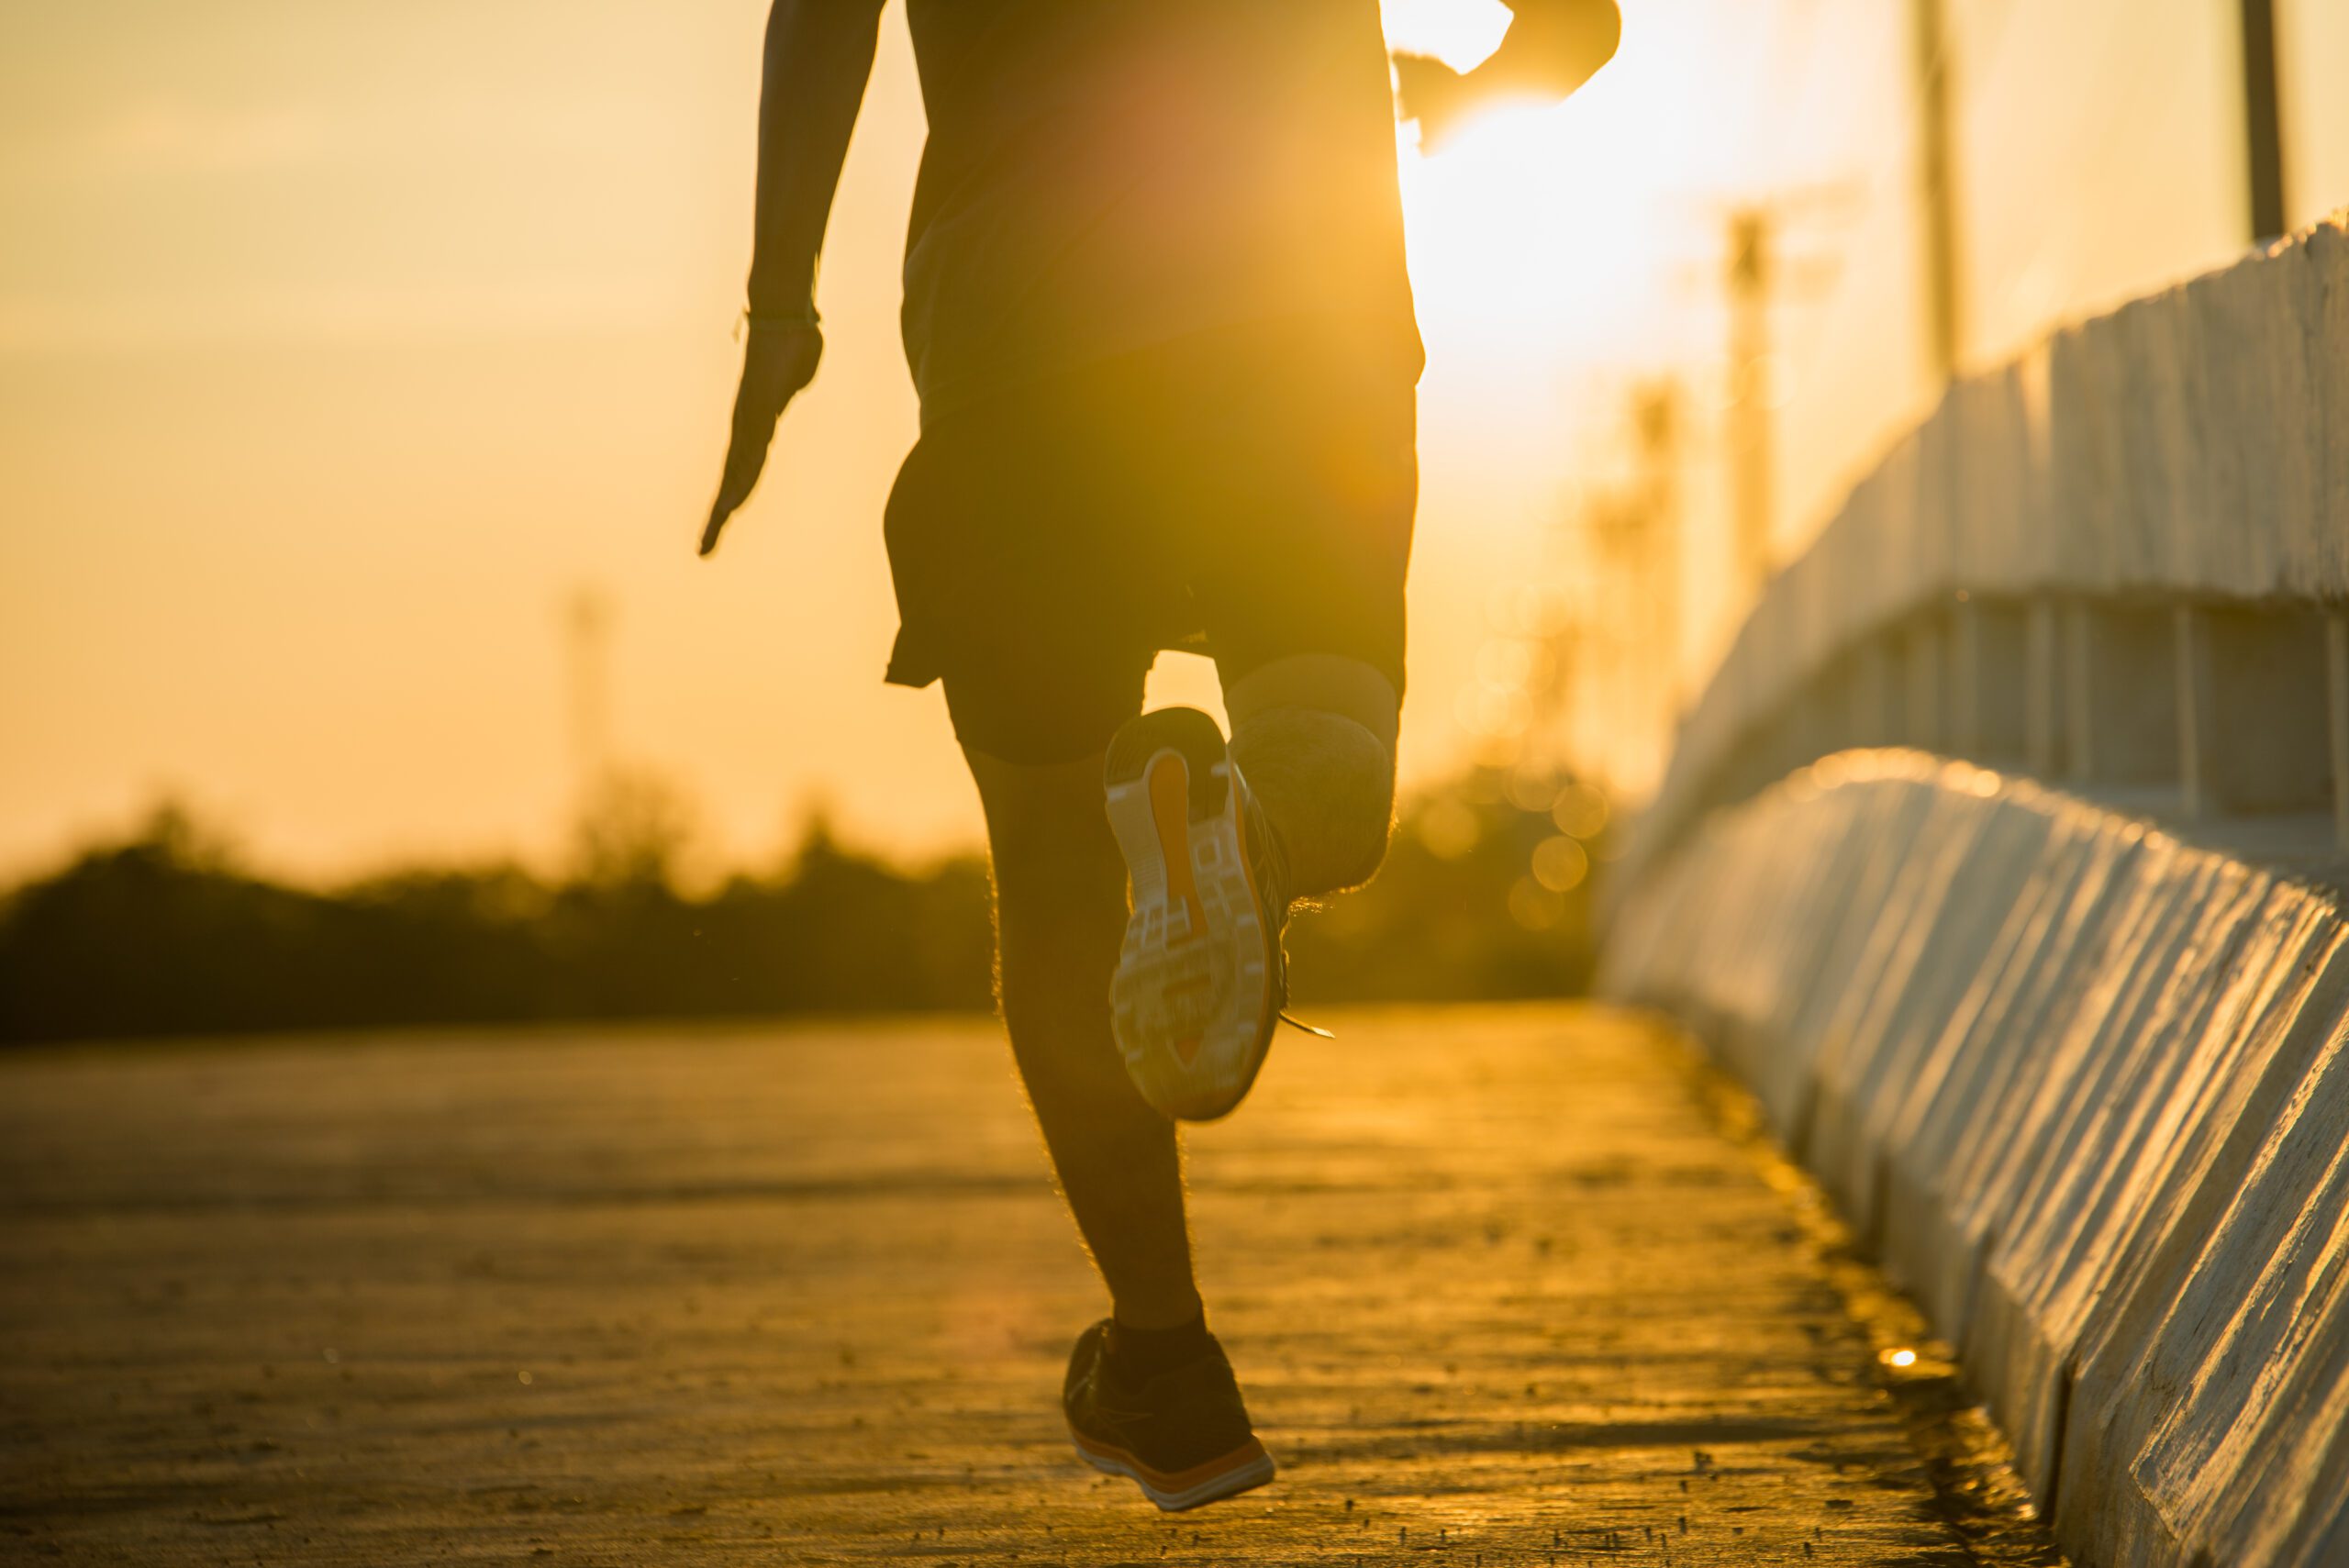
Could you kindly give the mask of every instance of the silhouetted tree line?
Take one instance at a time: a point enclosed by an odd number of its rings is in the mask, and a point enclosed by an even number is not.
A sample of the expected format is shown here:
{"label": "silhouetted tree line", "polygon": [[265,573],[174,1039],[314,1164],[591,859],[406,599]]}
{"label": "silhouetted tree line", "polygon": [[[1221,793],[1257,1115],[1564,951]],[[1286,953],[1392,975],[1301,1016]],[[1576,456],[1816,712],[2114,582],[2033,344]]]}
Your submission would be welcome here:
{"label": "silhouetted tree line", "polygon": [[[913,870],[841,846],[818,819],[784,868],[766,875],[736,874],[706,892],[681,891],[674,870],[684,832],[667,797],[621,782],[584,817],[573,873],[557,880],[511,863],[406,870],[324,890],[289,885],[257,874],[179,810],[164,806],[125,840],[91,848],[64,868],[19,886],[0,902],[0,1039],[8,1041],[539,1020],[985,1009],[992,993],[987,881],[984,860],[967,856]],[[1495,998],[1560,994],[1580,988],[1588,970],[1587,884],[1567,895],[1527,894],[1530,857],[1557,832],[1546,813],[1516,803],[1497,775],[1483,774],[1408,810],[1386,867],[1370,889],[1292,926],[1297,1006],[1354,1000]]]}

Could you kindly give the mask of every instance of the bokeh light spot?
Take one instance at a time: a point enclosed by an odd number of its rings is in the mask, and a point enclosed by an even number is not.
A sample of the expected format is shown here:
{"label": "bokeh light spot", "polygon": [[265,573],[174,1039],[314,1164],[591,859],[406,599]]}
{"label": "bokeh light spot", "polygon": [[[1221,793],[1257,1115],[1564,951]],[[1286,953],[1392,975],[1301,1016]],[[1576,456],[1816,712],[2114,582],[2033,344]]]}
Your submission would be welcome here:
{"label": "bokeh light spot", "polygon": [[1559,836],[1545,840],[1533,851],[1531,865],[1533,876],[1544,887],[1561,895],[1579,885],[1589,874],[1589,859],[1582,845],[1572,837]]}

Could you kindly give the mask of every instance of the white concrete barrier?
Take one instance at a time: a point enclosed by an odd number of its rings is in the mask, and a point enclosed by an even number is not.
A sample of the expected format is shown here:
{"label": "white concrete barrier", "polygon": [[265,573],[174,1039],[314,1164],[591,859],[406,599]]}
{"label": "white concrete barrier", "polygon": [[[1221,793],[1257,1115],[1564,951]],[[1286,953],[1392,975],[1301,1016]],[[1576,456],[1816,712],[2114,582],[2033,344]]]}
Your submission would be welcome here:
{"label": "white concrete barrier", "polygon": [[[2019,1464],[2075,1558],[2086,1565],[2349,1564],[2349,933],[2334,896],[2043,787],[1913,751],[1869,751],[1826,757],[1742,804],[1710,812],[1621,900],[1602,965],[1602,990],[1687,1015],[1759,1097],[1779,1135],[1817,1172],[1891,1274],[1916,1294],[2015,1446]],[[2177,536],[2150,509],[2134,530],[2115,527],[2114,571],[2154,570]],[[2313,570],[2306,540],[2256,570]],[[2068,349],[2050,361],[2060,391]]]}
{"label": "white concrete barrier", "polygon": [[[1978,716],[2044,703],[2038,730],[2067,729],[2067,774],[2131,784],[2176,779],[2189,812],[2228,804],[2190,757],[2150,764],[2146,756],[2181,752],[2225,724],[2235,683],[2254,694],[2273,687],[2269,677],[2217,671],[2216,712],[2194,723],[2195,703],[2210,706],[2209,650],[2188,617],[2176,621],[2176,703],[2184,719],[2164,728],[2164,693],[2135,715],[2110,712],[2090,657],[2107,605],[2124,619],[2109,657],[2121,667],[2171,662],[2169,611],[2268,613],[2282,605],[2340,617],[2349,603],[2349,211],[2218,271],[2061,331],[2012,363],[1954,384],[1928,420],[1894,444],[1812,542],[1765,591],[1715,678],[1687,715],[1664,784],[1635,830],[1634,867],[1677,841],[1708,809],[1741,794],[1757,755],[1776,759],[1776,773],[1827,751],[1898,740],[1943,751],[1989,732],[2021,738],[2022,723],[1984,727]],[[2029,673],[1992,682],[1976,649],[1941,630],[1961,606],[1988,602],[2079,615],[2064,661],[2048,637],[2035,638]],[[2316,691],[2333,682],[2341,836],[2349,848],[2349,659],[2300,676]],[[1866,664],[1837,711],[1820,723],[1817,704],[1838,662]]]}

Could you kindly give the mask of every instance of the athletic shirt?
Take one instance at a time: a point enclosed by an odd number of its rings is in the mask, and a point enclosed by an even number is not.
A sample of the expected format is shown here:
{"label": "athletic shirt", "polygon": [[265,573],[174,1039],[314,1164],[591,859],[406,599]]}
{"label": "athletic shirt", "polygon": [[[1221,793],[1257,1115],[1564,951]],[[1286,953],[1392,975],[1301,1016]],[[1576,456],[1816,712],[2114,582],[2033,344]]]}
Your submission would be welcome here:
{"label": "athletic shirt", "polygon": [[1399,371],[1416,379],[1422,358],[1405,267],[1390,82],[1376,0],[907,0],[930,131],[914,197],[905,269],[904,338],[926,420],[1008,385],[1215,328],[1309,316],[1390,348]]}

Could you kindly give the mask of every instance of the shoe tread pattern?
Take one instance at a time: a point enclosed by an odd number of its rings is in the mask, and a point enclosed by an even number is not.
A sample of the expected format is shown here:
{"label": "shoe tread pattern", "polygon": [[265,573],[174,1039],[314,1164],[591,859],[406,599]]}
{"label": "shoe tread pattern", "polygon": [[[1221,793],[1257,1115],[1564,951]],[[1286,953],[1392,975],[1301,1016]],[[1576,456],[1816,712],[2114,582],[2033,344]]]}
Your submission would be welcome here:
{"label": "shoe tread pattern", "polygon": [[[1170,1117],[1204,1121],[1227,1113],[1244,1096],[1261,1064],[1276,1002],[1263,912],[1247,866],[1228,754],[1213,719],[1195,709],[1157,710],[1121,729],[1105,767],[1109,819],[1129,866],[1133,899],[1111,993],[1113,1029],[1130,1073],[1146,1098]],[[1180,768],[1187,807],[1182,824],[1170,823],[1162,769]],[[1170,851],[1187,863],[1170,865]]]}

